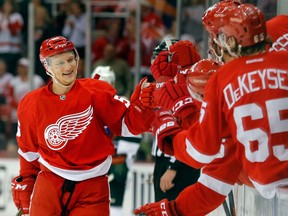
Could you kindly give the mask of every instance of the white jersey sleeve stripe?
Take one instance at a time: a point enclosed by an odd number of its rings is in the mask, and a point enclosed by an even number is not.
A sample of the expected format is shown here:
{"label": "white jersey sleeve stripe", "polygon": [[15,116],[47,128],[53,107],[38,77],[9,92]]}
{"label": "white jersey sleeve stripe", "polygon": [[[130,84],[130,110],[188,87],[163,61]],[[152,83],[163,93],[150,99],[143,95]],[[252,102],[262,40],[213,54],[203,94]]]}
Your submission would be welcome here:
{"label": "white jersey sleeve stripe", "polygon": [[26,152],[24,153],[19,147],[18,152],[26,161],[31,162],[37,160],[39,157],[40,156],[38,152]]}
{"label": "white jersey sleeve stripe", "polygon": [[123,118],[122,121],[122,125],[121,136],[128,137],[134,137],[135,135],[130,132],[126,124],[125,123],[124,119],[126,118]]}
{"label": "white jersey sleeve stripe", "polygon": [[214,159],[219,157],[219,158],[223,157],[224,146],[222,145],[221,144],[220,150],[217,154],[209,156],[201,153],[194,148],[192,143],[187,139],[185,140],[186,146],[186,150],[187,152],[192,158],[200,163],[205,164],[207,164],[214,160]]}
{"label": "white jersey sleeve stripe", "polygon": [[227,196],[232,189],[234,185],[228,184],[212,177],[206,174],[202,173],[199,178],[198,181],[199,182],[208,188],[224,196]]}

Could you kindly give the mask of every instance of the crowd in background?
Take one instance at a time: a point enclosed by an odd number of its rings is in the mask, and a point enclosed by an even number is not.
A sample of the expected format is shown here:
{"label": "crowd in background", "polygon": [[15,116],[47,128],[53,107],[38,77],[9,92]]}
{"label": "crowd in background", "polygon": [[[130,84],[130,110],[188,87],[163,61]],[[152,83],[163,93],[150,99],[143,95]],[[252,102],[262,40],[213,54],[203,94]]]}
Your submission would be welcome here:
{"label": "crowd in background", "polygon": [[[85,71],[84,63],[85,61],[86,15],[85,1],[77,0],[48,1],[42,0],[0,0],[0,151],[1,156],[17,156],[17,145],[15,137],[17,124],[17,117],[16,113],[18,104],[25,94],[33,88],[37,88],[50,81],[38,58],[40,45],[43,40],[56,35],[63,35],[74,43],[81,59],[79,63],[79,78],[84,77]],[[117,5],[109,4],[109,1],[92,0],[92,45],[91,49],[92,57],[91,61],[92,67],[91,73],[96,66],[110,66],[116,74],[115,86],[119,94],[129,98],[133,90],[133,83],[135,70],[136,26],[136,0],[126,1],[119,0]],[[151,56],[153,50],[165,36],[176,37],[176,0],[159,1],[153,0],[142,0],[141,37],[141,75],[153,79],[150,73]],[[202,50],[203,44],[203,31],[201,17],[206,7],[205,0],[183,0],[181,21],[180,38],[197,42],[201,54],[206,52]],[[29,50],[28,45],[28,2],[34,2],[34,22],[35,62],[29,62],[28,57]],[[247,2],[257,4],[265,13],[268,19],[276,15],[276,7],[277,1],[271,0],[260,1],[252,0]],[[140,148],[138,155],[138,160],[150,160],[150,151],[148,142],[152,143],[149,137],[142,141],[147,143]],[[33,78],[33,83],[31,87],[28,72],[33,63],[35,74]],[[52,8],[56,5],[56,13],[52,13]],[[115,16],[115,14],[125,14],[122,16]]]}

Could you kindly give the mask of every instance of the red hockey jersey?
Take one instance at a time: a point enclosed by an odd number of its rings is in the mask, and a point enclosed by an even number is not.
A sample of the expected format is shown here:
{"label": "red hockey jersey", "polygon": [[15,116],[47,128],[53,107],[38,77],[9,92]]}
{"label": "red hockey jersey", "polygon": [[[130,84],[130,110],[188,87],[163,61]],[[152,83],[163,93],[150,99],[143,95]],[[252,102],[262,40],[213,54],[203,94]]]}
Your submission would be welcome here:
{"label": "red hockey jersey", "polygon": [[104,126],[108,126],[114,134],[119,135],[128,136],[144,132],[149,129],[150,125],[154,118],[154,112],[151,108],[143,111],[136,108],[123,98],[117,96],[114,88],[105,82],[93,79],[82,79],[76,80],[71,90],[65,95],[56,95],[51,92],[51,83],[44,87],[33,91],[26,95],[19,105],[18,112],[19,123],[18,126],[17,139],[19,146],[19,154],[29,162],[39,159],[40,163],[53,172],[66,179],[77,181],[83,180],[106,174],[112,161],[111,156],[114,152],[114,146],[105,131]]}
{"label": "red hockey jersey", "polygon": [[288,50],[288,15],[282,14],[283,15],[279,15],[271,19],[266,22],[267,32],[273,43],[272,46],[271,50],[277,50],[275,51],[284,50]]}
{"label": "red hockey jersey", "polygon": [[[283,51],[268,53],[235,59],[221,67],[209,80],[206,87],[204,101],[201,110],[201,115],[198,122],[190,127],[188,131],[181,132],[175,136],[173,141],[174,151],[176,158],[185,157],[193,167],[200,168],[214,160],[219,154],[222,138],[226,136],[224,131],[229,130],[236,145],[235,155],[241,161],[244,169],[255,187],[264,197],[269,198],[275,197],[276,187],[283,185],[288,185],[288,152],[287,148],[288,140],[288,75],[288,61],[287,63],[288,52]],[[183,155],[183,148],[190,157]]]}
{"label": "red hockey jersey", "polygon": [[[222,204],[226,197],[233,188],[235,183],[238,179],[239,174],[242,169],[241,163],[236,159],[235,154],[236,145],[234,145],[232,139],[228,138],[229,139],[223,139],[222,142],[221,149],[218,156],[214,161],[203,168],[199,179],[197,183],[186,188],[179,194],[176,200],[176,204],[177,210],[181,215],[198,216],[208,215],[207,214],[215,209]],[[185,149],[181,152],[185,153]]]}

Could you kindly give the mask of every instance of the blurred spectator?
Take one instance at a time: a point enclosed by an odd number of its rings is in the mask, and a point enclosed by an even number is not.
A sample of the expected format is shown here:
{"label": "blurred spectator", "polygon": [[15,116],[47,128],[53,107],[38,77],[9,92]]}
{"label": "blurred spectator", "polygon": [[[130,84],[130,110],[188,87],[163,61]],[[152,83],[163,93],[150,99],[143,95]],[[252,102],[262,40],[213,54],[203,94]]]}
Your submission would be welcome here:
{"label": "blurred spectator", "polygon": [[120,33],[121,31],[121,20],[119,19],[112,19],[108,21],[106,21],[106,25],[104,31],[104,35],[97,37],[94,41],[92,47],[93,58],[93,62],[97,61],[98,60],[104,56],[104,50],[106,45],[108,44],[112,44],[117,47],[123,37]]}
{"label": "blurred spectator", "polygon": [[[177,23],[175,20],[172,23],[171,27],[167,32],[167,33],[163,39],[162,37],[162,41],[164,38],[178,38],[177,35],[176,29]],[[187,33],[183,33],[181,34],[180,35],[180,40],[188,40],[192,42],[196,43],[194,38],[193,35]]]}
{"label": "blurred spectator", "polygon": [[70,14],[69,9],[69,5],[71,1],[72,0],[64,0],[57,4],[57,14],[52,20],[55,32],[55,35],[61,35],[64,27],[66,18],[67,18],[68,14]]}
{"label": "blurred spectator", "polygon": [[203,28],[202,23],[202,16],[205,10],[205,5],[202,0],[190,0],[189,4],[183,8],[183,16],[182,18],[183,28],[182,32],[192,35],[196,43],[202,41]]}
{"label": "blurred spectator", "polygon": [[[108,28],[110,23],[111,25],[114,21],[117,22],[121,19],[113,16],[111,17],[109,17],[109,13],[111,14],[116,13],[117,5],[117,4],[121,4],[121,1],[114,1],[114,3],[110,2],[109,4],[109,0],[105,0],[105,4],[103,0],[92,0],[93,8],[92,7],[93,14],[100,14],[99,18],[97,15],[95,18],[95,29],[99,30],[103,30],[107,32],[107,26]],[[101,13],[105,13],[107,15],[102,16],[101,17]],[[127,10],[127,2],[124,2],[124,3]],[[123,18],[120,20],[124,20]]]}
{"label": "blurred spectator", "polygon": [[155,46],[160,39],[164,36],[166,32],[166,28],[162,19],[160,15],[157,14],[152,5],[145,5],[145,3],[142,7],[142,36],[145,42],[145,43],[154,41],[156,43],[150,45],[146,44],[146,46],[152,46],[151,50],[153,50]]}
{"label": "blurred spectator", "polygon": [[[187,40],[192,42],[196,44],[198,50],[201,56],[203,56],[203,52],[207,53],[205,52],[203,48],[204,42],[203,40],[201,41],[196,42],[194,36],[192,34],[188,33],[186,33],[182,31],[182,33],[180,35],[180,40]],[[173,21],[170,30],[165,37],[170,38],[177,38],[176,29],[177,22],[175,21]],[[202,34],[203,32],[199,32],[200,35],[200,33]]]}
{"label": "blurred spectator", "polygon": [[62,32],[63,36],[67,37],[68,39],[72,41],[77,49],[80,59],[84,59],[85,52],[85,48],[86,28],[86,18],[85,5],[79,0],[71,0],[69,7],[70,11],[70,13],[66,19],[65,22],[64,27]]}
{"label": "blurred spectator", "polygon": [[0,59],[0,89],[1,105],[4,100],[5,102],[8,94],[8,89],[10,81],[13,77],[13,75],[7,71],[7,65],[5,61],[6,60]]}
{"label": "blurred spectator", "polygon": [[[52,31],[53,27],[52,25],[52,21],[47,9],[41,2],[43,1],[39,0],[33,0],[35,11],[34,17],[35,23],[34,35],[35,43],[35,57],[37,58],[39,55],[40,46],[42,42],[42,41],[55,35],[56,32]],[[35,61],[35,73],[41,76],[44,81],[47,82],[49,78],[46,74],[46,72],[40,61]]]}
{"label": "blurred spectator", "polygon": [[242,3],[250,3],[258,7],[264,13],[266,20],[268,20],[277,15],[277,4],[278,0],[241,0]]}
{"label": "blurred spectator", "polygon": [[85,62],[84,61],[80,61],[79,59],[78,65],[77,78],[79,79],[80,78],[84,78],[85,76]]}
{"label": "blurred spectator", "polygon": [[[125,33],[123,41],[118,46],[120,51],[119,54],[121,58],[126,59],[129,66],[132,72],[134,75],[136,71],[135,64],[136,40],[136,24],[135,15],[133,12],[130,17],[127,20],[125,28]],[[141,37],[141,48],[140,46],[141,54],[141,65],[140,72],[142,76],[150,76],[151,78],[150,69],[150,61],[152,53],[147,47]],[[150,81],[150,79],[147,80]]]}
{"label": "blurred spectator", "polygon": [[22,43],[21,32],[23,25],[23,19],[20,13],[16,12],[17,4],[15,0],[4,0],[2,7],[2,11],[0,11],[0,30],[1,28],[0,35],[0,57],[6,61],[8,67],[8,71],[15,75],[16,71],[16,66],[15,62],[17,62],[21,56],[21,49]]}
{"label": "blurred spectator", "polygon": [[267,20],[268,20],[277,15],[277,0],[258,0],[257,4],[256,6],[260,8],[260,10],[264,12],[266,19]]}
{"label": "blurred spectator", "polygon": [[129,66],[126,61],[116,56],[116,50],[114,45],[112,44],[107,44],[104,48],[103,58],[102,58],[95,62],[94,67],[95,69],[99,66],[110,66],[112,70],[115,73],[116,77],[115,87],[117,91],[118,94],[122,96],[127,96],[125,97],[130,98],[130,94],[132,93],[132,75]]}
{"label": "blurred spectator", "polygon": [[[10,83],[9,92],[11,111],[10,121],[11,121],[10,137],[14,142],[16,145],[16,139],[15,137],[17,129],[17,120],[18,122],[17,113],[17,109],[18,105],[21,100],[26,94],[32,90],[31,87],[29,80],[28,72],[29,66],[29,60],[25,58],[21,58],[18,62],[17,67],[17,76],[13,77]],[[44,85],[44,81],[39,75],[35,74],[33,78],[33,88],[35,89],[40,87]]]}
{"label": "blurred spectator", "polygon": [[[144,44],[146,48],[147,57],[149,57],[149,61],[148,66],[150,66],[150,63],[151,55],[154,49],[159,43],[166,33],[166,27],[162,18],[154,8],[154,7],[151,3],[147,4],[144,3],[141,8],[142,16],[141,36],[141,40]],[[146,64],[146,62],[143,63]]]}
{"label": "blurred spectator", "polygon": [[6,144],[7,138],[6,127],[8,119],[9,110],[9,106],[7,106],[7,102],[8,90],[9,84],[13,76],[11,73],[7,72],[7,67],[6,62],[2,59],[0,59],[0,150],[2,150],[6,149]]}
{"label": "blurred spectator", "polygon": [[71,0],[69,4],[69,8],[68,10],[70,14],[69,14],[65,20],[64,29],[63,27],[62,33],[63,35],[73,42],[76,48],[80,58],[78,64],[83,68],[79,68],[80,72],[82,73],[78,73],[78,78],[82,78],[85,74],[83,72],[85,69],[85,55],[86,27],[86,17],[85,6],[82,2],[81,0]]}
{"label": "blurred spectator", "polygon": [[[112,12],[116,10],[117,6],[116,2],[115,4],[110,4],[109,1],[112,2],[109,0],[104,1],[108,3],[109,4],[103,4],[103,0],[91,0],[92,4],[94,5],[93,8],[93,12],[99,13],[104,12],[108,12],[106,11]],[[127,7],[126,1],[125,3],[126,7]],[[111,0],[114,2],[116,1]],[[99,3],[101,4],[98,4]]]}

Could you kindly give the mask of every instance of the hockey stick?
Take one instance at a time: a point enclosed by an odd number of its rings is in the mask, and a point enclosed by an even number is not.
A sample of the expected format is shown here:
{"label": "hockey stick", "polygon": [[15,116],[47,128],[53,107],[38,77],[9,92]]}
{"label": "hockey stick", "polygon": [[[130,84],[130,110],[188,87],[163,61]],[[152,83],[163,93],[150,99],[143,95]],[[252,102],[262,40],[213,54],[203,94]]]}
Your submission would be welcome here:
{"label": "hockey stick", "polygon": [[23,214],[22,215],[22,210],[21,209],[17,212],[16,216],[22,216]]}
{"label": "hockey stick", "polygon": [[232,216],[230,213],[226,200],[224,200],[222,204],[225,212],[226,216]]}
{"label": "hockey stick", "polygon": [[232,192],[232,189],[228,195],[230,210],[231,216],[236,216],[236,210],[234,200],[233,190]]}

